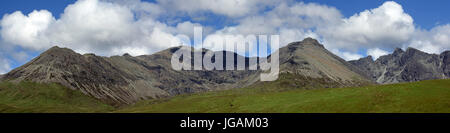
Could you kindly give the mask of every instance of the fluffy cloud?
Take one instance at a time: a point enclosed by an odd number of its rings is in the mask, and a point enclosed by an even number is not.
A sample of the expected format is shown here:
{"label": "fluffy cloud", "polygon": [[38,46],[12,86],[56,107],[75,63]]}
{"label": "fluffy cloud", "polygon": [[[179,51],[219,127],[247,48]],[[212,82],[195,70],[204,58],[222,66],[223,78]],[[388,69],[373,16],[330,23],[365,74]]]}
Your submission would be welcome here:
{"label": "fluffy cloud", "polygon": [[[324,25],[328,25],[335,22],[339,20],[342,16],[336,8],[323,5],[319,5],[314,3],[301,3],[281,2],[271,10],[263,14],[251,15],[242,18],[238,20],[239,24],[234,26],[229,26],[219,30],[205,38],[209,40],[215,38],[225,38],[216,36],[235,35],[243,35],[245,36],[250,34],[257,35],[280,35],[280,46],[284,46],[291,42],[300,41],[307,37],[319,38],[320,36],[313,32],[312,28],[318,27]],[[256,48],[256,46],[250,46],[250,48]]]}
{"label": "fluffy cloud", "polygon": [[331,49],[331,53],[332,52],[342,58],[346,60],[356,60],[362,58],[363,56],[359,54],[355,53],[347,52],[348,51],[343,51],[336,49]]}
{"label": "fluffy cloud", "polygon": [[395,2],[389,1],[377,8],[363,11],[348,18],[343,19],[341,23],[339,24],[320,27],[318,31],[324,38],[326,43],[332,44],[331,47],[336,48],[355,51],[361,48],[371,48],[375,47],[384,48],[393,48],[398,47],[409,41],[411,36],[415,30],[412,17],[404,12],[401,5],[400,5]]}
{"label": "fluffy cloud", "polygon": [[[171,27],[165,24],[155,20],[150,16],[143,15],[137,16],[135,11],[154,11],[150,10],[137,9],[131,9],[131,7],[138,8],[132,4],[126,4],[122,5],[115,3],[105,1],[93,0],[80,0],[75,3],[67,7],[59,19],[55,20],[51,13],[45,10],[35,11],[25,16],[20,11],[4,16],[2,20],[2,28],[1,32],[4,40],[9,43],[21,46],[25,48],[36,50],[43,50],[48,48],[53,45],[57,45],[71,48],[81,53],[95,53],[101,55],[115,55],[125,53],[129,53],[133,55],[148,54],[173,46],[171,40],[176,39],[173,34],[177,32],[177,27]],[[178,28],[185,28],[195,24],[188,23],[184,23]]]}
{"label": "fluffy cloud", "polygon": [[380,57],[381,56],[389,54],[387,51],[377,48],[375,48],[367,50],[367,55],[369,55],[373,57],[373,59],[376,59]]}
{"label": "fluffy cloud", "polygon": [[417,32],[414,36],[414,38],[409,46],[409,47],[413,47],[421,50],[426,52],[439,54],[445,50],[450,50],[450,24],[446,24],[448,25],[444,25],[438,26],[434,28],[429,31],[425,30],[421,30]]}
{"label": "fluffy cloud", "polygon": [[36,10],[26,16],[19,11],[13,12],[15,13],[5,15],[1,21],[1,36],[4,41],[17,44],[21,46],[26,48],[39,49],[47,48],[49,44],[42,41],[41,38],[45,37],[44,33],[51,24],[55,22],[55,20],[51,13],[45,10],[36,11]]}

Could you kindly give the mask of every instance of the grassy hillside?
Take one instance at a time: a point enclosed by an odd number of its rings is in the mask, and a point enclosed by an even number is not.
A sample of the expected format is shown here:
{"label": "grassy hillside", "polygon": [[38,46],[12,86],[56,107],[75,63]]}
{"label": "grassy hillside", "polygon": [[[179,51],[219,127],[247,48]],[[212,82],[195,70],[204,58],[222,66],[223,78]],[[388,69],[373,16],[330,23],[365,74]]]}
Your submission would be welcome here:
{"label": "grassy hillside", "polygon": [[114,108],[106,104],[102,103],[95,99],[85,95],[78,91],[71,90],[67,88],[61,86],[57,84],[42,84],[27,82],[23,82],[16,84],[11,83],[7,82],[2,82],[0,85],[0,112],[14,113],[29,112],[48,112],[46,113],[55,112],[59,113],[72,112],[103,112],[112,111]]}
{"label": "grassy hillside", "polygon": [[295,113],[300,112],[378,112],[438,112],[450,113],[450,80],[431,80],[412,83],[406,83],[385,85],[349,88],[340,88],[318,89],[312,90],[302,89],[282,91],[273,91],[277,89],[270,85],[263,86],[217,92],[212,92],[197,94],[179,96],[169,99],[161,100],[143,101],[135,105],[116,111],[119,112],[226,112],[291,112]]}
{"label": "grassy hillside", "polygon": [[0,83],[0,112],[132,112],[179,112],[183,113],[200,112],[275,112],[374,112],[439,112],[450,113],[450,80],[434,80],[409,83],[347,88],[331,88],[310,90],[309,88],[293,88],[297,86],[281,80],[270,83],[265,83],[251,87],[231,90],[177,96],[172,98],[155,100],[142,101],[134,105],[120,108],[116,108],[100,102],[79,92],[68,89],[57,84],[42,84],[27,82],[23,82],[18,84],[8,83]]}

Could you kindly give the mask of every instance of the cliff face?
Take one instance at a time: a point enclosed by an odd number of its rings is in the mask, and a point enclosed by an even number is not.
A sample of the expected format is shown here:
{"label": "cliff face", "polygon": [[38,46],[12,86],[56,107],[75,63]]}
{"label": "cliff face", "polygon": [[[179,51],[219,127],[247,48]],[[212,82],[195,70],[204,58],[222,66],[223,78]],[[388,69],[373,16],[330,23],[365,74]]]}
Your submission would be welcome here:
{"label": "cliff face", "polygon": [[443,70],[443,74],[448,78],[450,78],[450,51],[446,51],[440,54],[440,59],[442,60],[442,64],[440,65],[442,70]]}
{"label": "cliff face", "polygon": [[[224,70],[206,71],[188,70],[178,71],[171,68],[171,55],[181,47],[172,48],[150,55],[145,55],[134,57],[127,54],[121,56],[103,57],[92,54],[81,55],[69,49],[65,48],[53,47],[43,53],[23,66],[19,67],[4,75],[3,79],[15,82],[19,82],[24,80],[44,83],[55,82],[112,104],[131,104],[143,99],[148,99],[166,97],[180,94],[219,90],[243,87],[259,83],[260,75],[261,71],[257,70],[234,71]],[[308,38],[300,42],[294,42],[282,48],[278,51],[280,55],[280,71],[282,75],[288,73],[305,77],[319,79],[323,79],[333,85],[325,87],[344,86],[354,86],[363,81],[368,81],[363,76],[365,73],[361,71],[354,66],[328,51],[314,39]],[[218,51],[223,53],[226,59],[227,53],[235,58],[244,58],[246,63],[246,67],[257,64],[249,64],[249,58],[230,52]],[[299,80],[295,82],[316,82],[311,80]],[[204,55],[208,50],[204,49],[196,52],[200,52]]]}
{"label": "cliff face", "polygon": [[398,48],[391,54],[379,57],[376,61],[371,60],[370,57],[368,57],[353,61],[349,61],[349,62],[367,72],[372,80],[383,84],[389,83],[408,82],[419,81],[423,80],[440,79],[449,78],[448,67],[449,64],[448,59],[448,51],[441,54],[442,55],[429,54],[418,50],[413,48],[409,48],[405,51]]}

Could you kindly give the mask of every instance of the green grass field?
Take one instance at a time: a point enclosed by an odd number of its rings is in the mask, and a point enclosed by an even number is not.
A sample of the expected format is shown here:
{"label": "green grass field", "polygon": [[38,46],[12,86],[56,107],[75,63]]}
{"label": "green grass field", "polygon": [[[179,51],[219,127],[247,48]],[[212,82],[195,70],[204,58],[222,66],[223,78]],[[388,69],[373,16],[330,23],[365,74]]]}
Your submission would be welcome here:
{"label": "green grass field", "polygon": [[103,112],[112,111],[115,109],[111,106],[103,103],[95,99],[85,95],[78,91],[71,90],[60,85],[56,84],[41,84],[29,82],[23,82],[16,84],[5,82],[0,83],[0,112],[11,113],[65,113],[88,112]]}
{"label": "green grass field", "polygon": [[264,113],[299,113],[306,112],[310,113],[335,112],[350,113],[354,112],[361,113],[405,112],[406,113],[450,113],[450,80],[430,80],[426,81],[386,85],[375,85],[362,87],[314,89],[312,90],[300,88],[296,89],[282,89],[285,87],[279,87],[268,85],[262,85],[245,88],[222,91],[181,95],[166,99],[152,100],[142,101],[134,105],[117,108],[104,104],[90,97],[84,95],[77,91],[73,91],[56,84],[41,84],[26,82],[18,84],[6,83],[0,83],[0,112],[95,112],[158,113],[166,112],[171,113],[201,113],[206,112],[217,113],[221,112],[228,113],[230,112],[247,113],[259,112]]}
{"label": "green grass field", "polygon": [[[349,88],[336,88],[308,90],[304,89],[297,90],[277,91],[268,91],[264,87],[258,88],[252,88],[236,89],[218,92],[212,92],[197,94],[177,96],[171,99],[147,101],[143,101],[132,106],[119,110],[115,112],[171,112],[175,113],[179,112],[183,113],[187,112],[192,113],[208,112],[217,113],[227,113],[231,112],[248,113],[258,112],[265,113],[301,113],[305,112],[310,113],[332,113],[336,112],[349,113],[371,113],[396,112],[419,113],[424,112],[441,113],[450,113],[450,80],[431,80],[412,83],[407,83]],[[271,85],[269,90],[274,89]]]}

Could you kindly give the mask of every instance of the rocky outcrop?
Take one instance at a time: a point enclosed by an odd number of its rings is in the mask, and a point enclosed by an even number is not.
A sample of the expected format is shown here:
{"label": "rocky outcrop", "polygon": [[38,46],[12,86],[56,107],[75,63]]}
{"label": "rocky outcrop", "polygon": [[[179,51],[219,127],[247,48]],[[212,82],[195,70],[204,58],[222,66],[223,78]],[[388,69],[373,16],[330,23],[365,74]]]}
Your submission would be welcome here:
{"label": "rocky outcrop", "polygon": [[448,51],[441,54],[442,55],[430,54],[426,53],[413,48],[409,48],[405,51],[397,47],[392,54],[387,55],[379,57],[377,60],[373,61],[370,57],[362,58],[358,60],[352,61],[348,61],[362,70],[367,72],[372,80],[382,84],[404,82],[409,82],[425,80],[438,79],[442,79],[450,77],[447,70],[449,65],[448,58]]}

